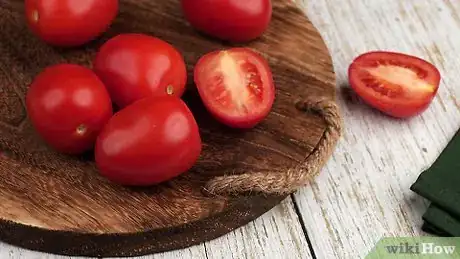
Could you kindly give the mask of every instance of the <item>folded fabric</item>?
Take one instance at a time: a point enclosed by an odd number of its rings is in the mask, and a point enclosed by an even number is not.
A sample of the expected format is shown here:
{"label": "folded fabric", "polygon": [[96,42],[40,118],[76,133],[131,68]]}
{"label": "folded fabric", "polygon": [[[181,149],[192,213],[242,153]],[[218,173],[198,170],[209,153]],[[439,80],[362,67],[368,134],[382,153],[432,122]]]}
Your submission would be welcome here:
{"label": "folded fabric", "polygon": [[432,224],[425,221],[424,222],[422,226],[422,230],[427,233],[437,236],[442,237],[450,237],[452,236],[443,231],[432,225]]}
{"label": "folded fabric", "polygon": [[433,204],[431,204],[423,216],[423,218],[425,221],[425,228],[427,228],[434,234],[440,236],[449,236],[460,237],[460,220],[454,217],[440,208]]}
{"label": "folded fabric", "polygon": [[454,236],[460,236],[460,130],[459,130],[429,169],[421,173],[417,180],[409,189],[431,201],[432,203],[426,212],[423,217],[426,222],[424,227],[428,230],[432,230],[431,233],[436,232],[448,234]]}

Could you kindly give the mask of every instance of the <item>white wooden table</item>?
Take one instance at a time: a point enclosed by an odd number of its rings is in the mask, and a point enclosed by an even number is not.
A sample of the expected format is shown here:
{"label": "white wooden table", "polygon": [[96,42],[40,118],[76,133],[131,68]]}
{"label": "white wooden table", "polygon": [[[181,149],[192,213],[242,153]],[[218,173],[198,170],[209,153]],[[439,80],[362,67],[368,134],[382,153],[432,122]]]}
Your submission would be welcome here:
{"label": "white wooden table", "polygon": [[[351,101],[340,95],[338,101],[342,109],[346,127],[344,135],[333,156],[318,178],[312,183],[254,222],[220,238],[192,248],[139,258],[169,259],[274,258],[293,258],[350,259],[363,258],[383,236],[402,236],[425,235],[421,231],[421,217],[428,203],[408,189],[421,171],[433,162],[460,126],[460,0],[303,0],[300,4],[324,37],[333,58],[338,81],[338,88],[348,87],[346,71],[353,58],[366,51],[383,49],[409,53],[431,61],[440,69],[443,79],[438,95],[428,110],[420,116],[406,121],[397,121],[379,114],[357,100]],[[25,250],[0,243],[0,259],[59,259],[68,257],[54,256]]]}

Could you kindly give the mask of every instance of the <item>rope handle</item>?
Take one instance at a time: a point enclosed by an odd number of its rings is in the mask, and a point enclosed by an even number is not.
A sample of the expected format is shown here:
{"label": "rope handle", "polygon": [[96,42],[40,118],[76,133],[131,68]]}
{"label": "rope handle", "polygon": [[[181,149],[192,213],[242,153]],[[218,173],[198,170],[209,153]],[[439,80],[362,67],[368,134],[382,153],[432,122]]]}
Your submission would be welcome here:
{"label": "rope handle", "polygon": [[306,112],[313,112],[319,114],[324,120],[326,124],[326,128],[318,144],[299,167],[290,169],[286,172],[245,173],[237,175],[226,175],[216,177],[208,181],[205,185],[205,189],[209,194],[216,195],[235,195],[245,193],[262,193],[270,195],[286,195],[294,192],[299,188],[307,184],[309,180],[317,176],[334,150],[336,144],[341,137],[343,124],[338,107],[335,102],[324,98],[311,99],[300,101],[296,103],[296,108],[301,111]]}

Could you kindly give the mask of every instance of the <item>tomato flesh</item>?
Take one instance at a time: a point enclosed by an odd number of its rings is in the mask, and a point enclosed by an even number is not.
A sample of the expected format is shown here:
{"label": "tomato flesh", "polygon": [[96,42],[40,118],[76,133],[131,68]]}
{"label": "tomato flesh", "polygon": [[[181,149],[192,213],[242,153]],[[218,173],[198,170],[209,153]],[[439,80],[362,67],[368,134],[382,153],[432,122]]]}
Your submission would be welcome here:
{"label": "tomato flesh", "polygon": [[146,186],[160,183],[173,178],[185,172],[191,168],[199,157],[202,147],[198,126],[191,111],[180,98],[169,96],[162,97],[148,97],[131,104],[114,115],[106,125],[98,137],[95,150],[95,160],[101,174],[110,180],[121,185]]}
{"label": "tomato flesh", "polygon": [[25,11],[27,24],[33,33],[49,44],[64,47],[70,47],[82,45],[96,38],[108,28],[115,18],[118,12],[118,0],[25,0]]}
{"label": "tomato flesh", "polygon": [[426,110],[432,101],[438,90],[440,82],[440,74],[436,67],[426,61],[416,57],[400,53],[379,51],[366,53],[357,57],[349,67],[349,75],[350,85],[359,96],[367,103],[371,106],[391,116],[399,118],[404,118],[414,116]]}
{"label": "tomato flesh", "polygon": [[53,148],[63,153],[74,154],[82,153],[93,148],[98,134],[113,114],[111,101],[108,93],[104,85],[94,73],[89,69],[81,66],[70,64],[58,64],[47,68],[35,77],[27,92],[26,103],[28,115],[34,127],[41,137]]}
{"label": "tomato flesh", "polygon": [[272,73],[267,62],[263,57],[251,50],[246,48],[234,48],[232,49],[211,52],[203,56],[197,63],[195,69],[194,78],[199,93],[206,107],[215,118],[226,125],[237,128],[249,128],[253,127],[260,122],[267,116],[271,109],[274,101],[275,93]]}

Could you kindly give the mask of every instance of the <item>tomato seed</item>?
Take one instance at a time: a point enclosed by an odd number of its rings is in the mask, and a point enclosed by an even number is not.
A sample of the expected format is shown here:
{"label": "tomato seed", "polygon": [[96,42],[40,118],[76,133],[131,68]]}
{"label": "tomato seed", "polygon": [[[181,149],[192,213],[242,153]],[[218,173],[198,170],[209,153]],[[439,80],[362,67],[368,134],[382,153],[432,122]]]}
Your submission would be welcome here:
{"label": "tomato seed", "polygon": [[376,82],[376,79],[372,77],[369,76],[362,79],[362,80],[365,84],[370,85],[368,84],[372,84]]}
{"label": "tomato seed", "polygon": [[217,101],[219,101],[223,99],[228,96],[228,92],[227,91],[223,91],[214,99]]}
{"label": "tomato seed", "polygon": [[388,63],[393,66],[399,66],[399,63],[397,61],[393,60],[389,60]]}
{"label": "tomato seed", "polygon": [[418,68],[417,75],[418,77],[422,79],[427,77],[428,75],[426,71],[419,69]]}

